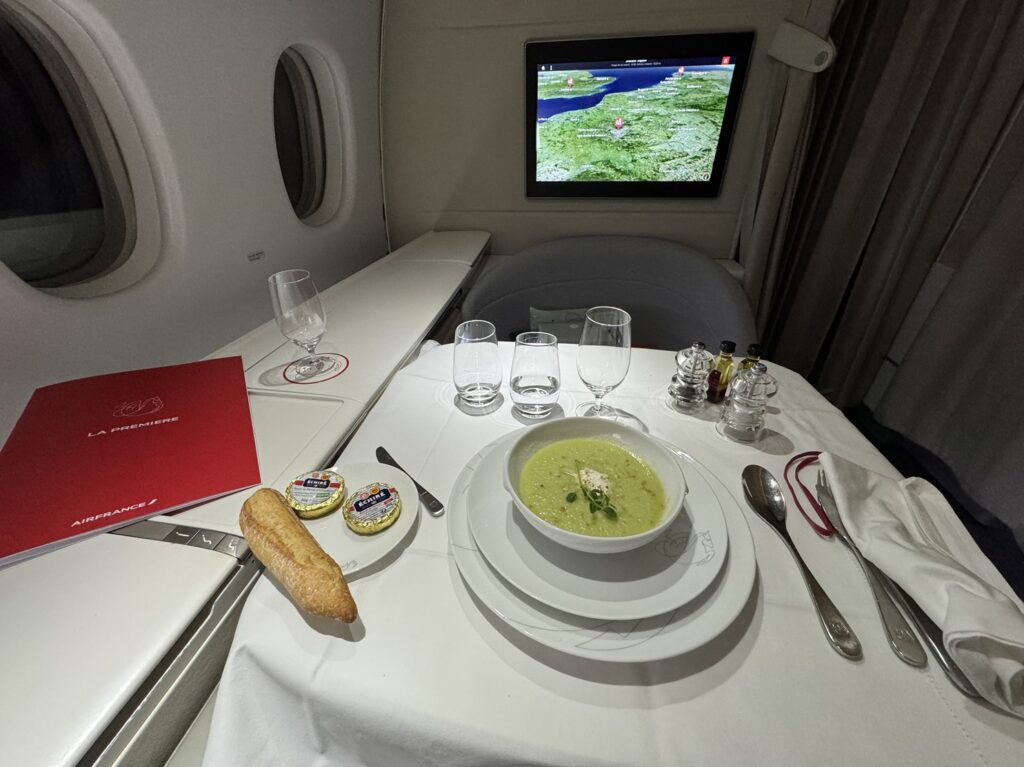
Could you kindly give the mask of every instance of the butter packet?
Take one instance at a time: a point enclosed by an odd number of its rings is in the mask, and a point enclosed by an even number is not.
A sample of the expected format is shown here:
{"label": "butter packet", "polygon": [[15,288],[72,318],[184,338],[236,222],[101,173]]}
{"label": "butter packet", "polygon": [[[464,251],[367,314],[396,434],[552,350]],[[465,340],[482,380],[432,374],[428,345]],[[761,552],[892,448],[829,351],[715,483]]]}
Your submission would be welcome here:
{"label": "butter packet", "polygon": [[354,532],[363,535],[375,534],[391,526],[397,519],[401,511],[401,501],[397,488],[387,483],[372,483],[354,492],[345,504],[343,515],[347,524]]}
{"label": "butter packet", "polygon": [[295,478],[285,490],[285,497],[289,506],[301,519],[315,519],[331,513],[341,505],[345,497],[345,482],[342,476],[332,471],[314,471],[305,473]]}

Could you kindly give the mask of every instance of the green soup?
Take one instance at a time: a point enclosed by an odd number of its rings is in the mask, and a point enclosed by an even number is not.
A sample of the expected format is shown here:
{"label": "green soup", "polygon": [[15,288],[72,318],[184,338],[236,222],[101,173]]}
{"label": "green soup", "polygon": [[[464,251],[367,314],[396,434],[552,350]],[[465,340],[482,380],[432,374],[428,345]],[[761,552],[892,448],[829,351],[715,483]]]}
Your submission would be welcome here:
{"label": "green soup", "polygon": [[622,447],[600,439],[570,439],[553,443],[537,451],[527,462],[520,477],[518,491],[520,497],[531,511],[542,519],[564,530],[587,535],[605,537],[622,537],[644,532],[658,525],[666,509],[666,496],[660,479],[647,464]]}

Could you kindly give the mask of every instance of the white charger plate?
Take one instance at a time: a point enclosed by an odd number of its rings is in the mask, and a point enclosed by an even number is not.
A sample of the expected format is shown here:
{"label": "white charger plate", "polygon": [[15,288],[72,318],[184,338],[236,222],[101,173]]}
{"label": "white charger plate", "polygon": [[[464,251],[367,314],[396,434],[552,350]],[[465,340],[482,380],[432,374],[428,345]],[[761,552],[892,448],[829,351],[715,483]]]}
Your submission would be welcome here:
{"label": "white charger plate", "polygon": [[472,476],[467,497],[468,525],[478,548],[495,570],[519,590],[545,604],[576,616],[616,620],[630,620],[662,615],[693,600],[711,585],[727,557],[728,533],[721,503],[707,480],[677,455],[690,486],[683,508],[673,525],[654,541],[635,550],[614,554],[595,554],[572,550],[545,537],[524,519],[502,484],[507,445],[488,451]]}
{"label": "white charger plate", "polygon": [[376,563],[399,545],[413,527],[419,512],[419,499],[415,486],[405,473],[385,464],[368,462],[337,465],[329,469],[341,475],[345,481],[346,500],[357,490],[375,482],[384,482],[396,487],[401,501],[401,511],[397,519],[389,528],[372,535],[361,535],[354,532],[347,526],[340,508],[335,512],[321,518],[305,521],[306,526],[321,546],[339,565],[346,576],[350,576]]}
{"label": "white charger plate", "polygon": [[448,526],[452,555],[465,582],[481,601],[511,628],[547,647],[578,657],[609,662],[651,662],[679,655],[702,646],[716,637],[732,623],[746,604],[754,582],[756,562],[752,537],[740,507],[722,483],[701,464],[680,451],[672,450],[688,463],[688,478],[698,474],[710,484],[723,509],[729,536],[729,550],[725,563],[714,582],[702,595],[685,606],[664,614],[640,620],[620,621],[586,618],[572,615],[546,605],[520,592],[491,568],[478,548],[469,528],[467,498],[476,470],[491,451],[507,449],[513,434],[487,446],[471,460],[456,479],[448,507]]}

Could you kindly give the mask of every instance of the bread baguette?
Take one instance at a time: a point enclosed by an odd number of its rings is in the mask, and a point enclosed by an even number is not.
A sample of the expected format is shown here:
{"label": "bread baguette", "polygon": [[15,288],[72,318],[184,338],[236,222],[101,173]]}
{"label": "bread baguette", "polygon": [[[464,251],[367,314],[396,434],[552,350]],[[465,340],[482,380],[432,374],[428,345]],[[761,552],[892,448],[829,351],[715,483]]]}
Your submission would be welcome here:
{"label": "bread baguette", "polygon": [[241,530],[254,554],[280,582],[300,608],[312,614],[334,618],[350,623],[357,618],[357,608],[340,567],[321,547],[287,505],[281,493],[271,489],[260,488],[243,505],[239,520]]}

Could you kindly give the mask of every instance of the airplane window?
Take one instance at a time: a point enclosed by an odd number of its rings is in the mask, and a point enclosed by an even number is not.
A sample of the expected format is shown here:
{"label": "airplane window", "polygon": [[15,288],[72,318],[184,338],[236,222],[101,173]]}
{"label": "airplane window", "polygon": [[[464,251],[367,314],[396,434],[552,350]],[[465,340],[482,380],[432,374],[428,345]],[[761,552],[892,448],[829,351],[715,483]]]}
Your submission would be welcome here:
{"label": "airplane window", "polygon": [[323,202],[326,172],[324,128],[319,98],[313,74],[303,55],[293,48],[289,48],[281,55],[276,69],[274,88],[274,124],[279,163],[288,197],[299,219],[306,219],[317,211]]}
{"label": "airplane window", "polygon": [[110,157],[119,157],[107,120],[73,61],[65,59],[45,33],[0,10],[0,169],[0,260],[27,283],[42,288],[62,286],[90,280],[116,268],[127,256],[134,242],[132,220],[125,210],[123,196],[127,189],[124,167],[110,169]]}

